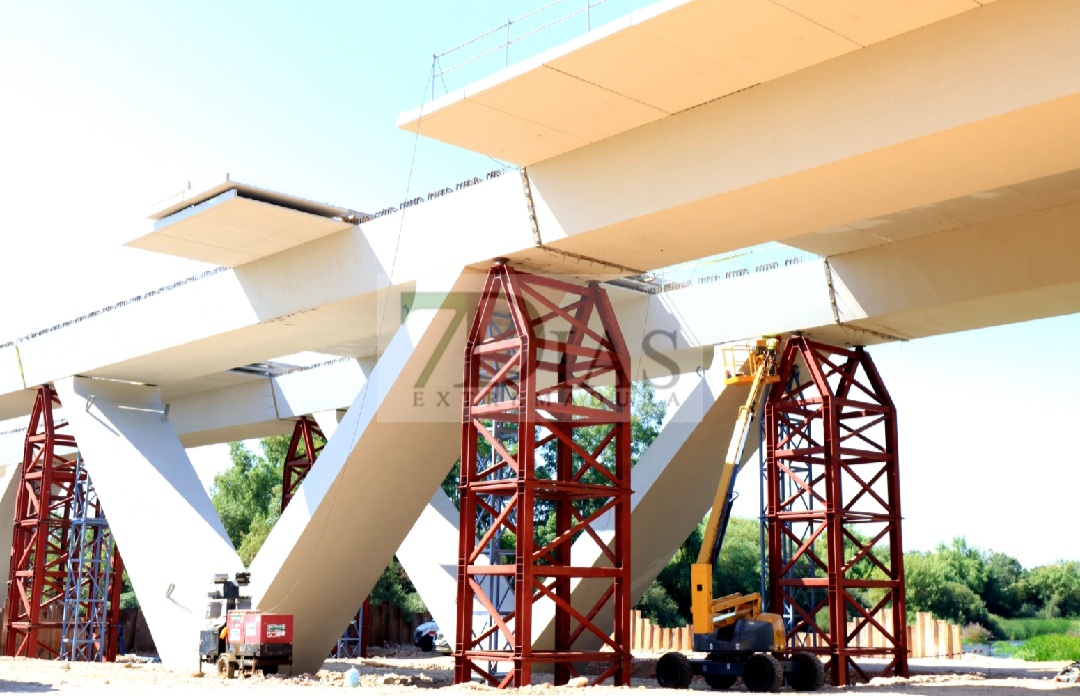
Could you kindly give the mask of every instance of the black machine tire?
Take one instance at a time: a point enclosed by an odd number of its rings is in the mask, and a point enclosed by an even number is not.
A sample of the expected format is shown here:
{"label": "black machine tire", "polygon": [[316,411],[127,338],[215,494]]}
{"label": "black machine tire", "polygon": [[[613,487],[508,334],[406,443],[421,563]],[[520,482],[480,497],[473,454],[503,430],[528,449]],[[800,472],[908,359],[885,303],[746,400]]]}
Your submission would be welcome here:
{"label": "black machine tire", "polygon": [[434,649],[434,637],[429,635],[424,635],[418,642],[418,647],[424,652],[432,652]]}
{"label": "black machine tire", "polygon": [[754,653],[746,661],[743,671],[742,679],[748,690],[752,692],[777,692],[783,682],[783,669],[779,660],[769,653]]}
{"label": "black machine tire", "polygon": [[737,677],[728,675],[715,675],[705,674],[704,679],[707,685],[714,690],[726,690],[731,688],[737,680]]}
{"label": "black machine tire", "polygon": [[814,654],[806,652],[796,652],[790,658],[793,668],[787,677],[788,684],[796,691],[817,691],[823,686],[825,678],[824,667],[820,659]]}
{"label": "black machine tire", "polygon": [[216,668],[219,676],[225,679],[230,679],[234,678],[236,671],[236,663],[232,662],[227,655],[220,655],[216,663]]}
{"label": "black machine tire", "polygon": [[681,653],[675,652],[669,652],[660,657],[656,665],[656,677],[658,685],[663,688],[688,689],[693,676],[692,668],[687,657]]}

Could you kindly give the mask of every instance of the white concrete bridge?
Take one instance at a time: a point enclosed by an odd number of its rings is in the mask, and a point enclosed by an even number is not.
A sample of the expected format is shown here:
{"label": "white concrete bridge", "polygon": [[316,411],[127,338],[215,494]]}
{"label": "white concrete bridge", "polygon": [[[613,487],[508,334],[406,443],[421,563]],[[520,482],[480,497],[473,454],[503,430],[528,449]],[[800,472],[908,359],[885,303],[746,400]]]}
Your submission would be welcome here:
{"label": "white concrete bridge", "polygon": [[[868,6],[846,0],[692,0],[660,3],[401,117],[401,127],[521,164],[524,169],[360,223],[351,211],[229,182],[160,210],[135,247],[221,265],[215,271],[0,345],[0,452],[12,462],[35,386],[56,384],[166,664],[188,666],[208,577],[241,566],[182,448],[288,431],[294,417],[315,413],[335,434],[251,568],[260,607],[297,613],[298,669],[314,668],[396,550],[439,620],[448,627],[445,562],[420,541],[454,533],[435,491],[458,454],[461,359],[468,292],[496,256],[532,272],[615,280],[772,241],[814,253],[819,260],[655,295],[615,286],[608,288],[633,356],[635,376],[708,371],[714,344],[764,333],[804,331],[828,341],[863,344],[915,338],[1080,311],[1080,129],[1080,6],[1068,0],[893,0]],[[739,396],[697,376],[693,394],[634,471],[634,591],[642,592],[707,507],[712,443],[727,440]],[[287,374],[249,367],[300,351],[319,351],[345,360]],[[11,519],[9,484],[0,519]],[[418,517],[426,532],[405,540]],[[162,564],[161,548],[184,564]],[[668,502],[678,492],[678,518]]]}

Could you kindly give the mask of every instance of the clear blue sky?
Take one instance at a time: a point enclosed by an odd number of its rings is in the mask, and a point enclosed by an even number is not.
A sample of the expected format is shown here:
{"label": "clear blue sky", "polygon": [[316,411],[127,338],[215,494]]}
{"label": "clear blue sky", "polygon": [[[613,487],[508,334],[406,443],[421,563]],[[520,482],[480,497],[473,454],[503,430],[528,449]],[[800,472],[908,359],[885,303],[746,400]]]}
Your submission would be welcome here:
{"label": "clear blue sky", "polygon": [[[0,340],[13,337],[199,270],[199,265],[118,247],[143,229],[151,205],[193,182],[198,187],[219,182],[227,171],[233,178],[361,210],[375,210],[491,169],[492,161],[396,130],[395,117],[430,96],[431,56],[538,6],[540,2],[218,2],[0,2],[0,298]],[[1080,408],[1070,389],[1080,381],[1080,367],[1063,357],[1080,331],[1080,320],[1071,317],[876,348],[871,350],[899,406],[906,547],[925,548],[960,533],[973,543],[1013,554],[1029,565],[1080,555],[1070,533],[1075,524],[1078,455],[1068,445]],[[598,10],[597,23],[647,3],[639,0],[611,0]],[[473,77],[502,66],[492,61],[478,65]]]}

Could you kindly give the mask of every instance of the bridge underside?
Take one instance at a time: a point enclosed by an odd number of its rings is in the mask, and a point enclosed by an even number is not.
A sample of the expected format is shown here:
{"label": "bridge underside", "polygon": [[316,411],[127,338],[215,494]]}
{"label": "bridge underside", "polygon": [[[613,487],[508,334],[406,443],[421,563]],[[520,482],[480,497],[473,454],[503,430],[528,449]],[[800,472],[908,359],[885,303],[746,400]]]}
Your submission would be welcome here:
{"label": "bridge underside", "polygon": [[[91,466],[146,473],[149,494],[134,494],[131,477],[102,470],[99,491],[169,664],[188,665],[181,646],[195,624],[180,617],[212,573],[240,567],[183,453],[183,447],[287,432],[295,416],[348,409],[325,452],[252,568],[261,605],[303,615],[299,666],[315,666],[395,550],[440,588],[439,556],[416,550],[417,538],[451,533],[436,486],[458,455],[461,336],[450,328],[469,304],[447,306],[447,290],[469,287],[468,275],[502,256],[524,270],[606,281],[776,241],[822,256],[802,264],[653,295],[610,286],[611,299],[631,351],[634,379],[708,369],[715,344],[764,334],[800,331],[829,344],[866,345],[1080,312],[1080,104],[1080,5],[1068,0],[881,2],[859,24],[838,2],[747,2],[741,15],[732,1],[666,3],[434,104],[403,127],[517,161],[526,169],[356,225],[349,210],[315,205],[248,187],[219,187],[194,204],[162,211],[152,233],[135,244],[228,266],[0,346],[0,419],[0,466],[21,458],[21,433],[36,385],[57,384]],[[688,403],[635,471],[633,593],[642,591],[705,510],[710,447],[727,438],[727,393],[704,380],[697,388],[701,409]],[[139,526],[158,509],[190,522],[191,536],[214,549],[175,577],[157,566],[159,546]],[[252,374],[251,366],[304,350],[322,351],[343,361],[289,374]],[[644,50],[660,58],[632,84],[615,84]],[[143,422],[133,403],[171,412],[168,421]],[[438,618],[448,611],[442,589],[422,589]],[[233,235],[223,257],[202,242],[210,235]],[[10,522],[10,484],[0,502],[0,521]],[[687,501],[668,526],[654,520],[672,515],[670,500]],[[574,79],[600,89],[583,96]]]}

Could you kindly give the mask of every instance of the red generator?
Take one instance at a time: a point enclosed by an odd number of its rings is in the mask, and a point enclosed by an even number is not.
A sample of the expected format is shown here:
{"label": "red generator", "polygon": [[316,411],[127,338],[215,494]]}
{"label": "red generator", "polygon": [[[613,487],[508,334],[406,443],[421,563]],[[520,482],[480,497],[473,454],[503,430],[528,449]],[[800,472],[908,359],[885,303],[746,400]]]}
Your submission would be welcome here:
{"label": "red generator", "polygon": [[[289,614],[268,614],[255,611],[236,610],[227,612],[227,651],[219,656],[218,671],[231,678],[238,668],[242,674],[250,674],[259,669],[265,674],[276,673],[282,665],[292,665],[293,616]],[[229,664],[221,664],[224,660]]]}

